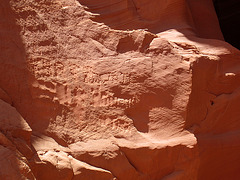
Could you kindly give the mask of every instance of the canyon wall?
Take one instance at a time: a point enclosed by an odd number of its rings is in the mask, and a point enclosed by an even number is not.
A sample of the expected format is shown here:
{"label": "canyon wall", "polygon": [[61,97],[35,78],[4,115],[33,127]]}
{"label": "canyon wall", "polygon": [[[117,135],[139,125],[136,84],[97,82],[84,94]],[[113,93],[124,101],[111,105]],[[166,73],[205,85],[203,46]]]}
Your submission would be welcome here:
{"label": "canyon wall", "polygon": [[193,0],[85,0],[31,0],[27,1],[15,0],[1,0],[0,5],[0,170],[0,179],[75,180],[160,180],[186,180],[239,179],[240,147],[240,51],[224,41],[212,3],[208,0],[197,2]]}

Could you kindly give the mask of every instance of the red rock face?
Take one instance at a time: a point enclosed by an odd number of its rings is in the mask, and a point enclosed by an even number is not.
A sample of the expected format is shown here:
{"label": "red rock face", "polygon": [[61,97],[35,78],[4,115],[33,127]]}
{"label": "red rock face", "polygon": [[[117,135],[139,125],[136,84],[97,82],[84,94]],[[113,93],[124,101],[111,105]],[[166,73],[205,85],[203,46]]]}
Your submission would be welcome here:
{"label": "red rock face", "polygon": [[5,1],[0,2],[0,75],[0,179],[51,179],[68,180],[89,179],[104,180],[117,179],[121,180],[194,179],[238,179],[240,158],[239,153],[240,142],[239,135],[239,110],[240,55],[239,50],[224,42],[211,1],[203,0],[200,4],[192,0],[152,1],[145,0],[121,1],[68,0],[50,1]]}

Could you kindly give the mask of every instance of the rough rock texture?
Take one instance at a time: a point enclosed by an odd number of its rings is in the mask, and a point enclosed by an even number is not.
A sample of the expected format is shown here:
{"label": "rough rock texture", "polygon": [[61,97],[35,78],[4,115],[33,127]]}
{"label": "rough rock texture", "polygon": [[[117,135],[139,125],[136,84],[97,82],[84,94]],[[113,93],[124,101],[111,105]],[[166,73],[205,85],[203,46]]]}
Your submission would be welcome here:
{"label": "rough rock texture", "polygon": [[211,1],[205,0],[199,3],[194,0],[170,0],[166,1],[148,0],[78,0],[58,0],[54,1],[42,0],[1,0],[0,5],[0,145],[0,179],[79,180],[87,179],[96,180],[154,180],[235,179],[239,179],[240,149],[240,51],[224,42]]}

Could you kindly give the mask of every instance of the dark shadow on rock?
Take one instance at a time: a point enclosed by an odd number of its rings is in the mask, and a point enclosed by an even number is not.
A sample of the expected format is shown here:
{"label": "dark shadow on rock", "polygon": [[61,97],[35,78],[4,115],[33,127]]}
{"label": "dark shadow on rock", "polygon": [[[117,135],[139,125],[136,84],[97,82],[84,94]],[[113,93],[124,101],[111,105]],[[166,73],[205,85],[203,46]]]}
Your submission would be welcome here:
{"label": "dark shadow on rock", "polygon": [[[171,29],[182,28],[182,22],[177,19],[187,13],[188,15],[188,11],[181,11],[182,6],[186,5],[180,3],[180,6],[178,6],[178,2],[172,1],[168,2],[164,1],[157,1],[147,0],[143,1],[131,0],[116,0],[112,1],[108,0],[99,1],[93,0],[78,0],[80,4],[84,6],[87,11],[92,13],[92,20],[101,23],[103,23],[113,29],[118,30],[135,30],[140,29],[148,31],[155,34]],[[190,23],[189,19],[185,19],[183,23]],[[174,9],[175,6],[181,8],[179,9]],[[171,14],[173,11],[173,15]]]}
{"label": "dark shadow on rock", "polygon": [[[223,41],[224,39],[222,33],[223,32],[226,41],[239,49],[238,27],[239,21],[238,21],[240,14],[238,10],[240,6],[237,0],[230,0],[229,2],[226,0],[218,0],[214,1],[214,4],[210,1],[206,1],[202,2],[193,0],[188,0],[183,2],[173,1],[166,2],[162,1],[152,1],[118,0],[111,1],[107,0],[100,1],[92,0],[77,0],[84,6],[87,11],[92,13],[92,20],[101,23],[103,23],[113,29],[120,30],[130,30],[143,29],[152,33],[157,34],[171,29],[175,29],[191,40],[199,41],[193,37],[212,39],[217,39]],[[236,5],[233,9],[234,11],[233,16],[230,8],[231,5]],[[224,2],[228,8],[224,11]],[[217,15],[214,8],[215,4]],[[232,14],[233,18],[228,17]],[[220,20],[218,22],[217,14]],[[220,29],[219,22],[221,26],[221,29]]]}
{"label": "dark shadow on rock", "polygon": [[86,7],[86,10],[94,14],[96,14],[93,18],[93,20],[97,22],[101,22],[114,29],[125,30],[129,30],[143,28],[143,24],[139,24],[140,20],[135,6],[132,0],[119,1],[119,0],[112,1],[106,0],[102,1],[86,0],[78,0],[80,3]]}
{"label": "dark shadow on rock", "polygon": [[125,110],[125,114],[128,115],[126,116],[133,120],[133,123],[136,128],[138,131],[146,133],[149,132],[149,126],[150,118],[149,113],[151,109],[161,107],[166,107],[170,109],[172,108],[172,104],[173,98],[168,94],[164,92],[158,91],[160,92],[152,93],[147,93],[140,96],[140,101],[131,107]]}
{"label": "dark shadow on rock", "polygon": [[[28,123],[32,128],[31,120],[39,121],[36,118],[40,118],[39,114],[43,113],[50,109],[43,105],[41,110],[33,101],[32,92],[33,91],[32,84],[35,80],[34,73],[29,70],[29,62],[28,62],[30,55],[26,51],[26,47],[29,42],[25,42],[23,37],[26,32],[29,34],[35,31],[43,31],[45,27],[39,26],[38,22],[27,22],[35,17],[37,13],[28,9],[30,8],[25,6],[25,3],[17,2],[12,2],[8,0],[5,0],[0,2],[0,67],[0,88],[11,98],[12,104]],[[47,129],[49,122],[49,117],[46,117],[46,119],[41,119],[43,120],[38,122],[42,125],[40,125],[41,129]]]}
{"label": "dark shadow on rock", "polygon": [[240,33],[239,35],[240,29],[240,1],[238,0],[215,0],[214,3],[214,4],[219,21],[222,32],[224,37],[227,42],[231,44],[235,47],[239,49],[240,49]]}
{"label": "dark shadow on rock", "polygon": [[11,98],[13,102],[13,106],[14,106],[18,109],[18,101],[24,101],[24,97],[20,97],[20,94],[27,94],[26,87],[27,80],[26,73],[26,52],[21,35],[21,29],[19,25],[17,25],[18,14],[14,13],[11,8],[8,1],[6,0],[0,2],[0,48],[0,75],[1,73],[0,80],[0,86],[5,93]]}

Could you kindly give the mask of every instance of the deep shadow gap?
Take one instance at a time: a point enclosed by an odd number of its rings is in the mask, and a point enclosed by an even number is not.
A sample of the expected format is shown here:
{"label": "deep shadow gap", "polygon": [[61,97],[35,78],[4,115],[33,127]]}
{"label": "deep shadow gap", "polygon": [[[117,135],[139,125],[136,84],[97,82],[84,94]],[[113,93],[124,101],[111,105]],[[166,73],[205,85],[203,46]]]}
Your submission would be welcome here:
{"label": "deep shadow gap", "polygon": [[238,0],[215,0],[214,3],[215,8],[219,21],[219,22],[225,41],[229,43],[233,46],[239,49],[240,49],[240,5],[240,1]]}

